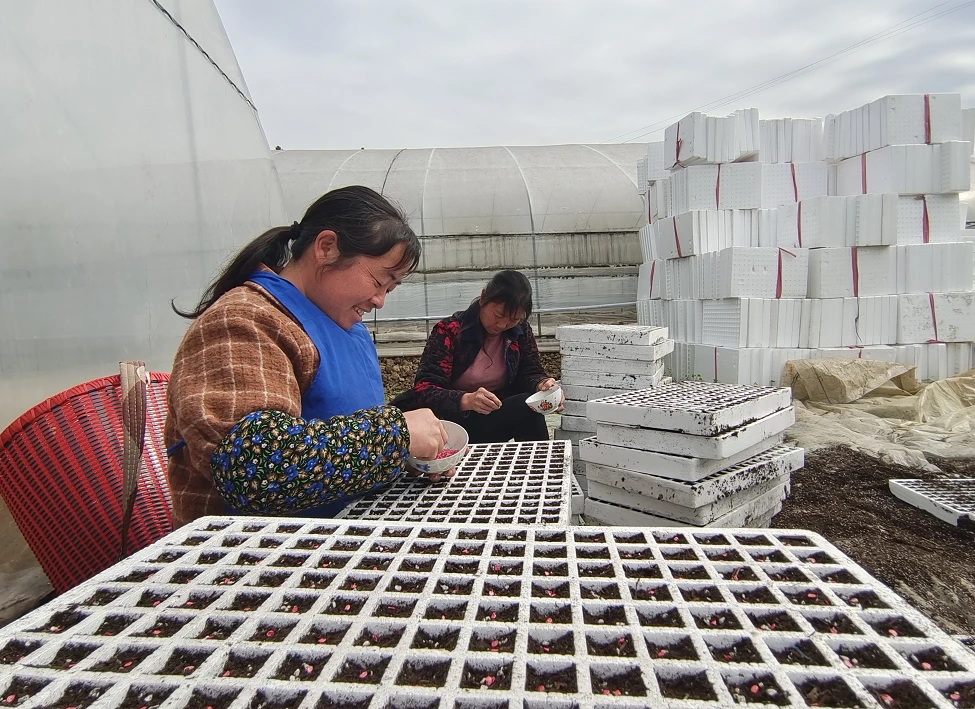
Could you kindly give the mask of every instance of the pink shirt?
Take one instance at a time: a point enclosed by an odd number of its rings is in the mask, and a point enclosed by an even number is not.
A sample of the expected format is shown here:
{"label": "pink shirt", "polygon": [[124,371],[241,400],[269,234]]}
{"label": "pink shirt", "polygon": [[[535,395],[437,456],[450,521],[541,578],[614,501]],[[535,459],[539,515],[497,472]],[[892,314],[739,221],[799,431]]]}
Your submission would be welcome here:
{"label": "pink shirt", "polygon": [[482,387],[494,393],[501,389],[506,383],[507,370],[503,350],[503,334],[493,336],[486,336],[482,347],[471,366],[455,381],[454,388],[467,392],[473,392]]}

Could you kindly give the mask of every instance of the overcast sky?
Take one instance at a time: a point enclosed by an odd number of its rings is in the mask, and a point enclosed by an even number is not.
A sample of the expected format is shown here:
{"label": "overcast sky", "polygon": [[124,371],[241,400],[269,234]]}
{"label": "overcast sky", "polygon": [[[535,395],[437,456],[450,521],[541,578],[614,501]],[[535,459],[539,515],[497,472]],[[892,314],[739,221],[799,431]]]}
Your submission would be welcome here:
{"label": "overcast sky", "polygon": [[913,23],[958,6],[962,9],[841,57],[831,63],[749,97],[710,110],[722,116],[737,108],[757,107],[763,116],[819,116],[851,108],[889,93],[960,92],[965,106],[975,105],[975,2],[964,0],[819,0],[815,3],[783,0],[368,0],[215,0],[271,145],[289,149],[398,148],[645,141],[662,139],[662,132],[640,136],[660,122],[818,61],[939,5]]}

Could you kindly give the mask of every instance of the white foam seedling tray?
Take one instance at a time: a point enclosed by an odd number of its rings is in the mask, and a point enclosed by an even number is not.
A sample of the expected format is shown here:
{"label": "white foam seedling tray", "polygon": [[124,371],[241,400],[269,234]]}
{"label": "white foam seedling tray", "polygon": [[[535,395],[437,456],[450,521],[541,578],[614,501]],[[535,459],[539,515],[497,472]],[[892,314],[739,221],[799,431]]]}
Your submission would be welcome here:
{"label": "white foam seedling tray", "polygon": [[[0,697],[20,707],[257,709],[547,707],[733,707],[736,694],[759,704],[802,707],[824,693],[835,693],[834,706],[903,706],[971,706],[975,684],[975,656],[819,536],[796,530],[708,530],[435,525],[326,520],[209,517],[199,520],[0,630]],[[701,697],[699,704],[682,699],[690,691]]]}
{"label": "white foam seedling tray", "polygon": [[777,446],[765,452],[695,483],[680,482],[651,475],[591,464],[587,468],[590,493],[598,499],[624,504],[670,519],[691,524],[705,524],[729,512],[732,508],[750,500],[774,487],[776,482],[802,467],[804,460],[804,450],[788,446]]}
{"label": "white foam seedling tray", "polygon": [[889,479],[889,488],[892,494],[900,499],[933,515],[939,519],[957,526],[969,526],[975,529],[975,479],[969,478],[956,479],[927,480],[913,479]]}
{"label": "white foam seedling tray", "polygon": [[723,459],[707,459],[648,451],[603,443],[595,437],[588,437],[579,441],[579,455],[582,460],[588,463],[676,480],[690,482],[698,481],[725,470],[766,451],[781,443],[784,437],[780,434],[760,441],[736,454]]}
{"label": "white foam seedling tray", "polygon": [[674,350],[674,340],[666,339],[651,345],[628,345],[591,343],[583,342],[561,342],[559,348],[562,356],[573,356],[600,357],[608,359],[617,359],[639,361],[658,361]]}
{"label": "white foam seedling tray", "polygon": [[571,475],[571,513],[575,518],[583,513],[585,496],[585,492],[575,475]]}
{"label": "white foam seedling tray", "polygon": [[[623,374],[610,371],[582,371],[578,370],[564,371],[562,375],[562,382],[571,386],[580,386],[596,388],[613,388],[627,390],[633,390],[654,387],[660,384],[665,377],[665,367],[663,362],[659,362],[655,371],[649,374]],[[609,360],[600,360],[600,362],[609,362]]]}
{"label": "white foam seedling tray", "polygon": [[473,444],[458,466],[454,477],[437,483],[429,483],[423,478],[404,478],[382,492],[364,497],[345,508],[338,517],[350,519],[422,522],[548,524],[567,524],[570,520],[572,501],[572,465],[571,444],[566,440]]}
{"label": "white foam seedling tray", "polygon": [[661,512],[651,511],[636,498],[611,500],[599,497],[594,488],[590,485],[590,495],[586,500],[584,511],[586,518],[597,520],[600,524],[624,526],[666,526],[723,528],[746,527],[765,527],[769,525],[772,517],[781,511],[784,500],[788,498],[791,488],[787,476],[775,481],[756,497],[742,502],[725,513],[704,524],[679,520],[677,512]]}
{"label": "white foam seedling tray", "polygon": [[595,421],[665,430],[702,436],[714,436],[742,426],[746,423],[763,418],[790,405],[792,397],[790,389],[702,382],[688,380],[644,390],[621,394],[588,402],[587,417]]}
{"label": "white foam seedling tray", "polygon": [[[757,514],[762,514],[786,498],[791,490],[789,474],[785,474],[697,508],[689,508],[649,497],[635,494],[593,480],[587,483],[591,497],[595,500],[621,506],[653,516],[663,521],[654,524],[671,524],[697,526],[752,526],[747,522]],[[779,490],[779,494],[771,495],[772,490]],[[762,497],[763,503],[755,502]]]}
{"label": "white foam seedling tray", "polygon": [[663,366],[662,360],[645,360],[611,359],[599,356],[588,356],[566,355],[562,354],[561,359],[561,369],[563,376],[572,373],[586,373],[596,371],[607,374],[643,376],[654,376]]}
{"label": "white foam seedling tray", "polygon": [[668,331],[666,327],[631,325],[586,324],[582,325],[565,325],[556,327],[556,338],[560,343],[567,342],[626,345],[631,346],[650,346],[658,344],[668,338]]}
{"label": "white foam seedling tray", "polygon": [[597,438],[600,442],[626,447],[684,456],[717,459],[727,458],[782,432],[795,422],[795,410],[792,406],[715,436],[701,436],[653,429],[597,423]]}
{"label": "white foam seedling tray", "polygon": [[561,429],[568,431],[573,431],[585,433],[590,435],[596,433],[596,423],[583,416],[574,416],[563,413],[561,420]]}

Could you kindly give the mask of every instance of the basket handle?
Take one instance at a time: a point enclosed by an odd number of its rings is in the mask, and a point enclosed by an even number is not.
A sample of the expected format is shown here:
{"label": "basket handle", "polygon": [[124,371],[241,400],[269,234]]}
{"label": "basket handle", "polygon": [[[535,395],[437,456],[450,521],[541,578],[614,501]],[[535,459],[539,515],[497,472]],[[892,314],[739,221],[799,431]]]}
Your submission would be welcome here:
{"label": "basket handle", "polygon": [[138,361],[120,362],[122,398],[123,448],[123,517],[121,533],[120,561],[127,556],[127,537],[137,496],[139,474],[140,476],[146,427],[147,403],[147,394],[150,377],[144,362]]}

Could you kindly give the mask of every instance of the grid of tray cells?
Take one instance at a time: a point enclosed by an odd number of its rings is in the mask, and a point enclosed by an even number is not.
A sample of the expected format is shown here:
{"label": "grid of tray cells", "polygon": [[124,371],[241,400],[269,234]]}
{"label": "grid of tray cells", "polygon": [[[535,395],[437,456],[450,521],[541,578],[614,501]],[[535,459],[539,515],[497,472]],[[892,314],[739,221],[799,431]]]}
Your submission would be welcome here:
{"label": "grid of tray cells", "polygon": [[685,698],[705,702],[694,706],[730,706],[738,702],[785,706],[975,707],[975,656],[816,534],[777,530],[707,530],[571,527],[561,529],[210,517],[192,524],[0,631],[0,697],[6,706],[74,708],[161,707],[168,709],[327,709],[331,707],[607,707],[686,706]]}
{"label": "grid of tray cells", "polygon": [[926,498],[932,505],[960,515],[966,514],[975,516],[975,479],[967,478],[958,479],[927,480],[913,479],[899,479],[891,481],[922,497]]}
{"label": "grid of tray cells", "polygon": [[565,441],[536,441],[473,445],[458,467],[455,477],[438,483],[430,483],[422,478],[403,479],[381,493],[367,496],[347,507],[339,516],[346,519],[391,520],[418,522],[481,524],[568,524],[571,516],[572,486],[570,442]]}

